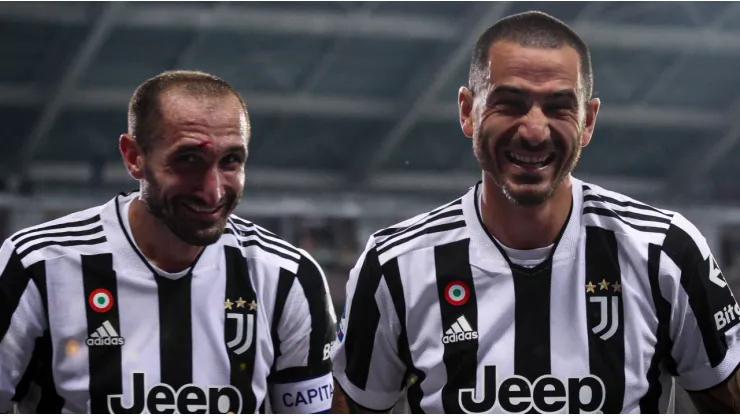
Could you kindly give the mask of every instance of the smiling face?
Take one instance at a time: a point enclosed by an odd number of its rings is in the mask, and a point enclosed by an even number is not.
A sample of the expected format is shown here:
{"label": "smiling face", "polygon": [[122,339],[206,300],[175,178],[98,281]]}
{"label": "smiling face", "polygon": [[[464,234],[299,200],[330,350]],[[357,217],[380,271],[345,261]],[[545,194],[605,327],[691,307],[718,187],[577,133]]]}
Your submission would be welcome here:
{"label": "smiling face", "polygon": [[247,124],[246,115],[237,97],[229,95],[209,97],[197,96],[175,89],[163,93],[158,100],[161,116],[152,148],[138,158],[140,167],[141,198],[151,213],[166,225],[171,232],[189,245],[200,246],[211,244],[218,240],[224,231],[227,220],[241,198],[245,181],[244,166],[247,155]]}
{"label": "smiling face", "polygon": [[559,48],[524,47],[511,41],[496,41],[489,47],[487,82],[483,82],[474,93],[463,88],[459,98],[462,127],[466,135],[473,138],[474,153],[482,169],[510,201],[522,205],[532,206],[545,202],[572,171],[580,157],[581,149],[589,143],[598,109],[598,100],[586,102],[580,68],[580,57],[576,50],[566,45]]}

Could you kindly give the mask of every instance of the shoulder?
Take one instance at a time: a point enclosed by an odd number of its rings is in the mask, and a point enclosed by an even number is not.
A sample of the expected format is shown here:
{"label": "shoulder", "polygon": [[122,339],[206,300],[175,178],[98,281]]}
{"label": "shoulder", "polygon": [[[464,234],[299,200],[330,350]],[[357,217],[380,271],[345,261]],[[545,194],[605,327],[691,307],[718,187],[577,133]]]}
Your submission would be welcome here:
{"label": "shoulder", "polygon": [[105,205],[100,205],[36,225],[25,228],[14,233],[5,241],[14,248],[17,255],[25,266],[38,262],[81,252],[91,254],[102,247],[107,240],[101,215]]}
{"label": "shoulder", "polygon": [[240,249],[243,256],[268,266],[277,266],[295,273],[302,271],[316,269],[319,273],[321,270],[318,264],[308,252],[295,246],[271,231],[255,223],[235,215],[231,215],[227,224],[225,232],[226,244]]}
{"label": "shoulder", "polygon": [[463,196],[451,202],[447,203],[432,210],[415,216],[391,226],[377,231],[370,236],[364,255],[370,254],[377,256],[381,264],[393,259],[421,249],[428,248],[461,240],[469,237],[463,212]]}
{"label": "shoulder", "polygon": [[583,207],[582,211],[584,222],[586,226],[592,225],[632,237],[638,240],[658,244],[662,243],[672,223],[678,214],[672,211],[656,207],[622,194],[605,189],[597,185],[583,182],[579,182],[583,193]]}
{"label": "shoulder", "polygon": [[676,263],[680,261],[706,259],[711,255],[706,239],[697,227],[681,213],[667,209],[655,207],[621,194],[607,190],[596,185],[586,183],[582,183],[583,191],[583,212],[586,225],[595,225],[632,237],[631,241],[653,244],[657,246]]}

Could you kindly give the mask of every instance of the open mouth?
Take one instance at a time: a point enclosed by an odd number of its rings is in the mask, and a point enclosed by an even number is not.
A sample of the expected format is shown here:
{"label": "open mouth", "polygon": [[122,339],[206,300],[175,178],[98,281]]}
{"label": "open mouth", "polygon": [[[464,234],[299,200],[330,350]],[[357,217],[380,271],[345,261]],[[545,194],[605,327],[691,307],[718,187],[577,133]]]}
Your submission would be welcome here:
{"label": "open mouth", "polygon": [[218,213],[222,209],[223,205],[219,205],[213,208],[196,205],[188,203],[183,203],[183,206],[192,212],[199,215],[210,215]]}
{"label": "open mouth", "polygon": [[548,165],[554,161],[556,156],[554,152],[543,155],[533,155],[507,151],[505,155],[506,160],[511,163],[519,166],[531,168],[542,168]]}

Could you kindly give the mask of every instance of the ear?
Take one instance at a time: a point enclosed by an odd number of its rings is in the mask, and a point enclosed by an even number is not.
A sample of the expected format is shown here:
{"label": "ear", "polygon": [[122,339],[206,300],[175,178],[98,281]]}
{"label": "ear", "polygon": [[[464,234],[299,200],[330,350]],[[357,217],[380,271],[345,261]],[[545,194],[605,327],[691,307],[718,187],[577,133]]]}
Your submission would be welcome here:
{"label": "ear", "polygon": [[143,176],[144,155],[134,137],[128,134],[122,134],[119,139],[119,149],[126,168],[130,175],[136,180],[141,180]]}
{"label": "ear", "polygon": [[473,118],[473,104],[474,100],[473,93],[465,86],[459,88],[458,102],[460,122],[462,130],[466,137],[472,138],[474,133]]}
{"label": "ear", "polygon": [[586,109],[585,122],[583,131],[582,142],[582,147],[586,147],[590,143],[594,130],[599,109],[600,109],[600,100],[597,98],[592,98],[586,105]]}

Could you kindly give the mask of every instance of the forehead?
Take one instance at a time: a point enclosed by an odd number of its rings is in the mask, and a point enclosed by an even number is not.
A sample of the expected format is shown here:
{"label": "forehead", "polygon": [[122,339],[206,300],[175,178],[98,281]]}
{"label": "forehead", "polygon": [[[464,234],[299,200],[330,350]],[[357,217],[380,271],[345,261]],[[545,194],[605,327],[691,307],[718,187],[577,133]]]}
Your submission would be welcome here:
{"label": "forehead", "polygon": [[205,136],[211,139],[217,139],[226,136],[239,136],[246,139],[247,129],[247,122],[245,113],[238,98],[232,94],[217,96],[203,96],[190,94],[186,92],[175,90],[163,92],[160,98],[160,106],[161,124],[167,136],[181,132],[188,132]]}
{"label": "forehead", "polygon": [[524,47],[514,42],[504,41],[493,42],[489,50],[488,58],[489,80],[489,86],[504,85],[510,85],[525,89],[536,91],[560,90],[579,87],[581,81],[580,70],[580,58],[578,52],[573,48],[567,45],[556,49],[533,47]]}

